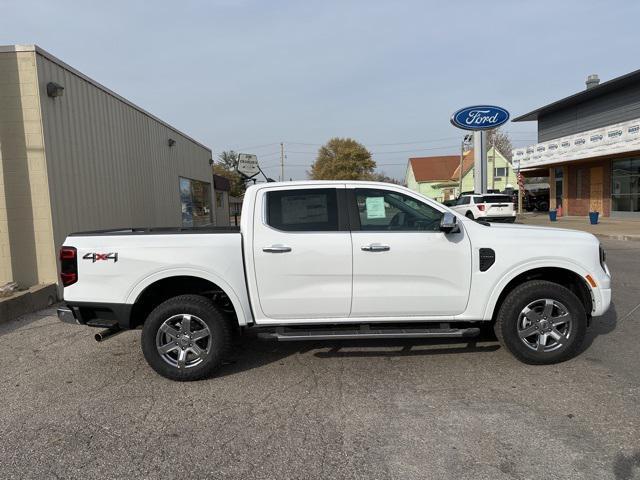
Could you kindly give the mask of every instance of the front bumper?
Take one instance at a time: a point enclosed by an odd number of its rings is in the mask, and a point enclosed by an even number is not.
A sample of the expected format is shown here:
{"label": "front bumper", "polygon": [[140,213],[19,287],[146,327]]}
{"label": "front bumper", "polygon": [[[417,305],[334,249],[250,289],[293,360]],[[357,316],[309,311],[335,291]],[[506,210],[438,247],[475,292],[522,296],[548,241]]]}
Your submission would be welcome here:
{"label": "front bumper", "polygon": [[592,311],[593,316],[600,316],[606,313],[610,306],[612,293],[610,288],[600,288],[599,290],[600,298],[600,302],[596,301],[593,312]]}

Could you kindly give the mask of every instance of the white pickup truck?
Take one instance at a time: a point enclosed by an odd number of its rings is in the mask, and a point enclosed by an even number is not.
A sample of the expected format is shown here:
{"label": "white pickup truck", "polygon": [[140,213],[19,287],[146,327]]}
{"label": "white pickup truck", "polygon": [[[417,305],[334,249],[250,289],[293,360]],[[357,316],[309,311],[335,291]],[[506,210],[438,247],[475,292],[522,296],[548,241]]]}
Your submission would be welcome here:
{"label": "white pickup truck", "polygon": [[480,224],[406,188],[383,183],[318,181],[258,184],[246,190],[240,228],[155,229],[135,228],[70,234],[60,251],[65,306],[57,311],[64,321],[107,329],[96,335],[98,341],[127,329],[142,327],[142,350],[151,367],[161,375],[176,380],[203,379],[219,367],[230,350],[232,332],[253,329],[263,336],[284,340],[427,337],[471,337],[478,334],[480,325],[493,325],[499,341],[520,360],[536,365],[563,361],[578,352],[591,317],[604,314],[611,302],[610,277],[601,245],[593,235],[575,231],[515,225]]}

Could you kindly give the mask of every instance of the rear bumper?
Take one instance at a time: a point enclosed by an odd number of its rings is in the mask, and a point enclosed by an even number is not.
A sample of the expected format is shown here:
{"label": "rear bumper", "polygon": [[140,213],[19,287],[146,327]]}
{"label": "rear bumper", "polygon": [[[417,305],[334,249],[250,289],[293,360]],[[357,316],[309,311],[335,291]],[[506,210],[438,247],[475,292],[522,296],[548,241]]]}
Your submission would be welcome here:
{"label": "rear bumper", "polygon": [[131,312],[133,305],[125,304],[74,302],[68,302],[66,305],[57,309],[58,318],[63,322],[72,324],[85,325],[96,327],[110,328],[117,327],[121,329],[127,329],[132,328],[131,317]]}
{"label": "rear bumper", "polygon": [[64,307],[58,307],[57,310],[57,315],[60,321],[65,323],[76,324],[82,324],[76,317],[74,313],[70,308]]}

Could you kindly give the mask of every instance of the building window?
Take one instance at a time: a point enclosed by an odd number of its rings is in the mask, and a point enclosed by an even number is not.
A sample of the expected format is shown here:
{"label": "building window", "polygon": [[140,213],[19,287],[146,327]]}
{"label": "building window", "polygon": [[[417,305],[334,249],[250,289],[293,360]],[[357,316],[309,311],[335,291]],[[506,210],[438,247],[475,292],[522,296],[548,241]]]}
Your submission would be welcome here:
{"label": "building window", "polygon": [[640,158],[634,158],[632,159],[614,160],[612,163],[612,210],[626,212],[640,212]]}
{"label": "building window", "polygon": [[508,174],[508,167],[495,167],[494,172],[494,177],[506,177]]}
{"label": "building window", "polygon": [[563,188],[563,168],[555,168],[554,171],[555,180],[556,200],[556,208],[562,208]]}
{"label": "building window", "polygon": [[216,192],[216,207],[219,208],[223,208],[224,206],[224,196],[223,192]]}
{"label": "building window", "polygon": [[179,177],[181,207],[182,211],[182,226],[187,227],[192,227],[203,226],[212,224],[211,209],[211,187],[210,183]]}

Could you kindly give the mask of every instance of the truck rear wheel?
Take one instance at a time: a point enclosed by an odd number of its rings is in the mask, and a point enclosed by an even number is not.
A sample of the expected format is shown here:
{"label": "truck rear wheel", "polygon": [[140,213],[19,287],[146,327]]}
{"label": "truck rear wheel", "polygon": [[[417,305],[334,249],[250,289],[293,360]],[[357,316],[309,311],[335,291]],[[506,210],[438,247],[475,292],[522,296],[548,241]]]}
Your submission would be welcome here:
{"label": "truck rear wheel", "polygon": [[508,294],[500,308],[494,329],[499,342],[518,359],[529,364],[551,364],[567,360],[576,354],[583,342],[586,333],[587,319],[584,306],[573,292],[561,285],[548,281],[536,280],[524,283]]}
{"label": "truck rear wheel", "polygon": [[141,340],[143,353],[148,363],[157,373],[172,380],[185,381],[199,380],[208,377],[221,365],[231,346],[231,331],[227,320],[208,298],[197,295],[182,295],[167,300],[154,309],[144,323]]}

